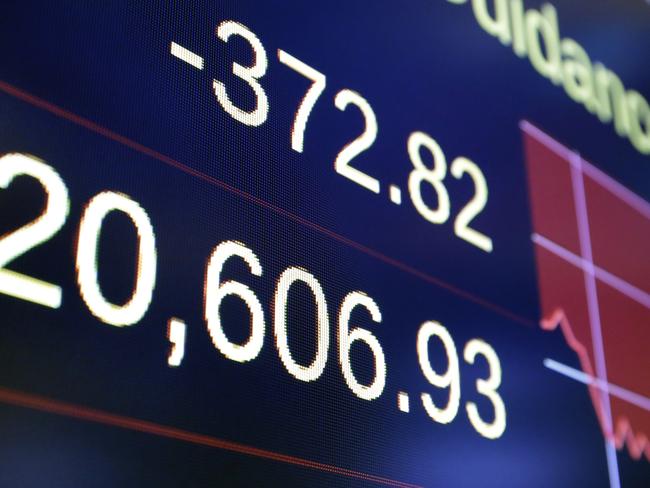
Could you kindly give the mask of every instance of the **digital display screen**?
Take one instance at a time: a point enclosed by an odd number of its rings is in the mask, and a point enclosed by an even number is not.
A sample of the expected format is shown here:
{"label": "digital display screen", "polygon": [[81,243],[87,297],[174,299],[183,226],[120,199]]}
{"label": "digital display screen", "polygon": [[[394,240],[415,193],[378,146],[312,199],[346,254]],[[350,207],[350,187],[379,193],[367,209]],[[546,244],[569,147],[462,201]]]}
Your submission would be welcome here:
{"label": "digital display screen", "polygon": [[174,1],[46,2],[8,0],[0,9],[0,486],[13,487],[577,487],[650,487],[650,54],[650,4],[644,0],[520,0]]}

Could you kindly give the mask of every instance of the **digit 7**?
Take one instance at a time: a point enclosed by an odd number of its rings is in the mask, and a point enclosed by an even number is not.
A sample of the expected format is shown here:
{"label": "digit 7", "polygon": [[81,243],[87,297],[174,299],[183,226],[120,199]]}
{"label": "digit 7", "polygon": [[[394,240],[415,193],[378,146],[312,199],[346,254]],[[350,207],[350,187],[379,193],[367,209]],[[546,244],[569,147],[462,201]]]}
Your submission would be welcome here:
{"label": "digit 7", "polygon": [[300,153],[303,153],[304,143],[304,134],[309,116],[314,106],[326,87],[326,76],[283,50],[279,49],[278,54],[279,61],[313,82],[305,94],[297,110],[292,129],[291,144],[292,149]]}

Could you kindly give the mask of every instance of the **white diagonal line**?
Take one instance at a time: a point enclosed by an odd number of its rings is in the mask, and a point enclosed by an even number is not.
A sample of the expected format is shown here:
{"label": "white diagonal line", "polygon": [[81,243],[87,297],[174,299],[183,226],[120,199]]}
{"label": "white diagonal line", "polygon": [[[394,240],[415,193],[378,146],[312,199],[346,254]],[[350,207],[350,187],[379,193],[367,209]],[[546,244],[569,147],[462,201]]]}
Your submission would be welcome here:
{"label": "white diagonal line", "polygon": [[193,66],[202,71],[204,63],[204,59],[200,56],[185,48],[174,42],[171,43],[170,51],[172,55]]}
{"label": "white diagonal line", "polygon": [[583,172],[593,180],[630,206],[647,219],[650,219],[650,204],[641,197],[616,181],[594,166],[588,163],[583,161]]}
{"label": "white diagonal line", "polygon": [[532,236],[533,242],[559,257],[588,273],[590,273],[603,282],[649,309],[650,309],[650,294],[638,288],[615,275],[595,265],[575,254],[551,240],[535,232]]}
{"label": "white diagonal line", "polygon": [[568,148],[560,143],[537,127],[525,120],[522,120],[519,125],[522,130],[536,139],[564,159],[569,160],[573,152]]}
{"label": "white diagonal line", "polygon": [[[650,203],[615,180],[591,164],[586,161],[582,160],[581,171],[604,188],[634,209],[644,217],[650,220]],[[524,120],[520,122],[520,128],[526,133],[543,144],[562,158],[571,163],[573,151],[554,139],[537,127]]]}
{"label": "white diagonal line", "polygon": [[551,359],[546,358],[543,362],[545,367],[565,376],[587,385],[592,385],[610,395],[614,396],[637,406],[647,411],[650,411],[650,398],[644,396],[609,382],[605,382],[582,371],[571,367]]}

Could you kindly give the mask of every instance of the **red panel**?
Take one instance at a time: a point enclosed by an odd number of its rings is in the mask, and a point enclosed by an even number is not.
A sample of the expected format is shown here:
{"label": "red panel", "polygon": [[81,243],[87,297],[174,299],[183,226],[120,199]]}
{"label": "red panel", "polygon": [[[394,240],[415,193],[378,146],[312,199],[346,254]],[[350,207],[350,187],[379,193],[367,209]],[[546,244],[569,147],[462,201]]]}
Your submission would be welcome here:
{"label": "red panel", "polygon": [[[537,245],[535,251],[536,255],[540,296],[542,308],[542,317],[550,318],[559,313],[567,317],[570,322],[573,334],[580,343],[586,346],[585,350],[588,355],[590,364],[595,364],[591,346],[592,340],[585,288],[584,276],[581,270]],[[555,324],[551,323],[546,328],[551,329],[557,327],[557,320]]]}
{"label": "red panel", "polygon": [[606,285],[598,282],[598,296],[600,308],[601,326],[609,381],[626,388],[650,396],[650,371],[648,362],[650,341],[650,310],[644,306]]}
{"label": "red panel", "polygon": [[[650,205],[530,124],[523,124],[533,219],[533,232],[542,237],[534,239],[542,314],[541,326],[547,330],[561,329],[568,346],[577,354],[583,372],[596,379],[589,385],[590,395],[604,434],[614,442],[619,450],[626,445],[631,456],[638,459],[644,455],[650,462],[650,446],[646,433],[650,432],[650,296]],[[592,334],[601,334],[604,353],[604,365],[594,349]],[[607,387],[610,401],[612,430],[608,428],[611,419],[605,417],[603,387]],[[607,368],[607,383],[597,378],[598,364]],[[580,237],[584,243],[585,255],[581,254]],[[587,213],[576,214],[576,205]],[[572,163],[574,173],[581,176],[572,180]],[[589,262],[589,244],[593,261]],[[581,180],[584,187],[584,198],[581,190]]]}
{"label": "red panel", "polygon": [[595,264],[638,288],[650,294],[650,222],[648,218],[622,200],[608,189],[587,176],[585,180],[585,187],[590,226],[593,259]]}
{"label": "red panel", "polygon": [[533,221],[533,225],[536,232],[557,243],[574,253],[579,255],[580,249],[576,218],[576,213],[573,196],[570,168],[569,162],[532,137],[525,135],[524,144],[528,168],[529,187]]}

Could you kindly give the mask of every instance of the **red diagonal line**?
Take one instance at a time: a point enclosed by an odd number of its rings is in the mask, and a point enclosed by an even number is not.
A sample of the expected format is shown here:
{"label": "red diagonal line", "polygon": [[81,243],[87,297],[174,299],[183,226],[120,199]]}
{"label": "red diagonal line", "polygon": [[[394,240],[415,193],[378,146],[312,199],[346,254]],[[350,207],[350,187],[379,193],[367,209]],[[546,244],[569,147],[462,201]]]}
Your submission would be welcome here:
{"label": "red diagonal line", "polygon": [[327,464],[266,450],[213,437],[130,417],[112,414],[107,412],[43,397],[6,388],[0,387],[0,402],[82,420],[135,431],[209,447],[272,460],[295,465],[348,477],[360,479],[384,485],[402,488],[422,488],[421,486]]}
{"label": "red diagonal line", "polygon": [[421,271],[405,263],[330,230],[262,199],[188,166],[172,158],[110,130],[90,120],[75,114],[47,101],[35,96],[4,81],[0,80],[0,90],[13,97],[21,100],[121,144],[135,151],[158,160],[185,173],[229,192],[331,238],[424,281],[449,291],[465,299],[469,300],[513,321],[531,327],[535,327],[534,321],[516,314],[487,300],[459,288],[439,278]]}
{"label": "red diagonal line", "polygon": [[[608,440],[613,441],[619,451],[626,443],[630,456],[634,459],[640,459],[643,453],[650,462],[650,444],[644,432],[634,433],[629,420],[624,416],[617,417],[613,433],[607,430],[605,420],[603,416],[603,408],[601,396],[595,384],[589,382],[588,387],[590,395],[601,429]],[[560,328],[567,344],[577,354],[581,369],[593,379],[596,375],[586,348],[577,338],[567,317],[562,309],[556,309],[549,318],[540,320],[540,325],[544,330],[551,331]]]}

